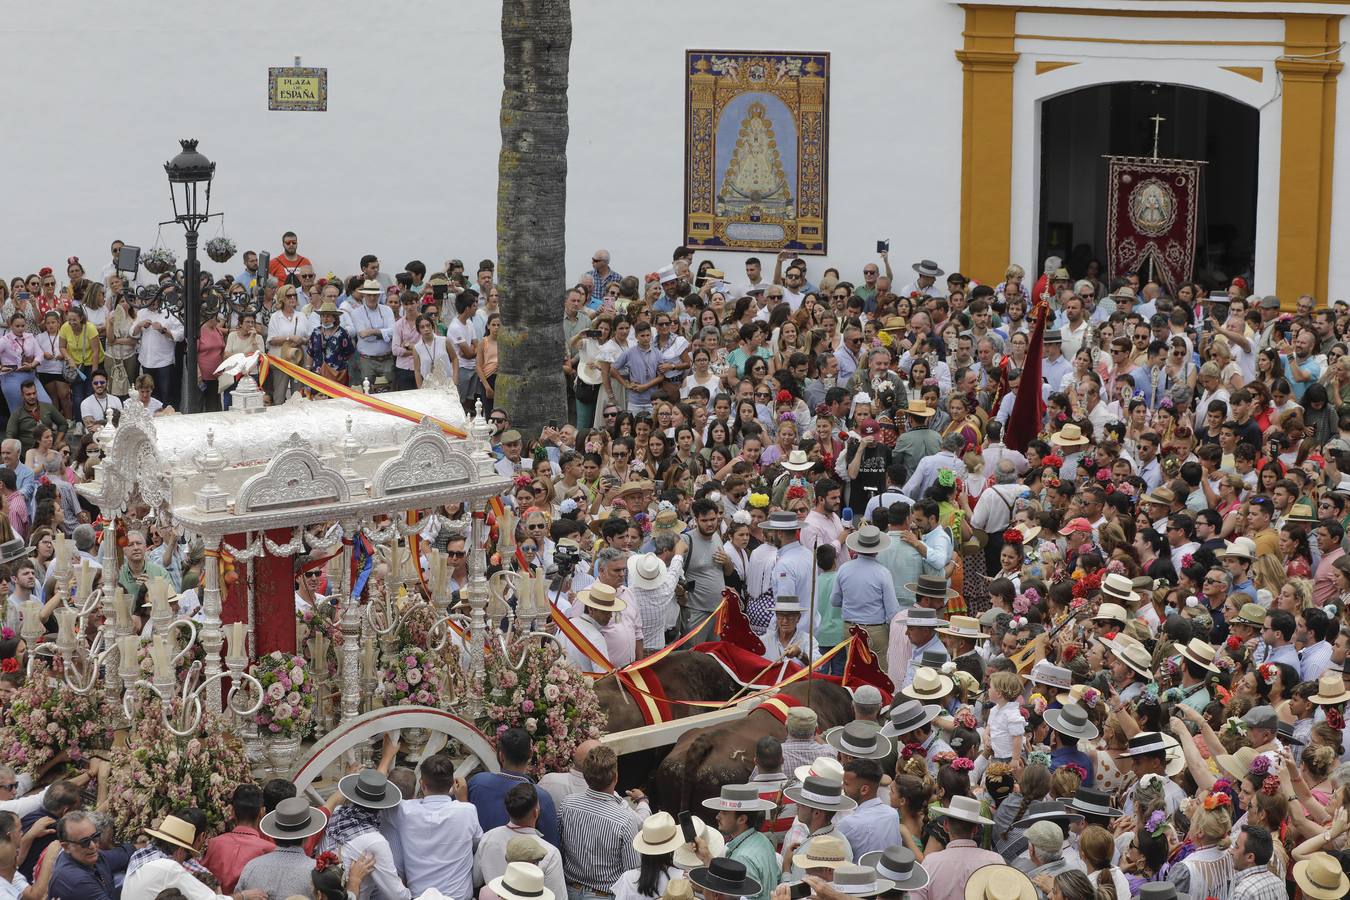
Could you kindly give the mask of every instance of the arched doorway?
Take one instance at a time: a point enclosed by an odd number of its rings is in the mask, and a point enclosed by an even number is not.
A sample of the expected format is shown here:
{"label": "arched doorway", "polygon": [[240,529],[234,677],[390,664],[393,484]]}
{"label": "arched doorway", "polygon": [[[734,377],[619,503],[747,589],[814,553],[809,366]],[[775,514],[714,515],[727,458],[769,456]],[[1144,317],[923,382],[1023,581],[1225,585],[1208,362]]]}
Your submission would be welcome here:
{"label": "arched doorway", "polygon": [[1220,94],[1186,86],[1140,82],[1122,82],[1086,87],[1041,100],[1040,213],[1037,232],[1037,265],[1049,255],[1062,256],[1074,278],[1083,274],[1091,258],[1106,263],[1106,155],[1148,156],[1153,153],[1154,115],[1165,118],[1159,130],[1158,153],[1160,157],[1207,160],[1201,185],[1195,268],[1195,278],[1215,287],[1238,275],[1253,276],[1256,235],[1259,111]]}

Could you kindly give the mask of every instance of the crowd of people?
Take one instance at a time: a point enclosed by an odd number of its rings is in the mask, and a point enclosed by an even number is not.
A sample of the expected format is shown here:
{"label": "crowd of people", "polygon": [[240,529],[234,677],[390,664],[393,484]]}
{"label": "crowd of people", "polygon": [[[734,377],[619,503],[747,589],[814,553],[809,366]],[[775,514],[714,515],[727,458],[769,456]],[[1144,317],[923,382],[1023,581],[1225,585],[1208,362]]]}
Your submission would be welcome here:
{"label": "crowd of people", "polygon": [[[456,260],[432,275],[419,263],[384,281],[372,256],[351,279],[321,278],[289,234],[265,277],[247,268],[226,289],[264,292],[266,320],[217,321],[224,354],[266,344],[328,376],[406,389],[442,365],[467,401],[484,399],[516,529],[495,535],[493,566],[538,566],[549,575],[549,598],[588,640],[565,649],[579,670],[601,672],[639,660],[696,629],[712,637],[711,614],[732,587],[768,661],[814,663],[860,628],[895,688],[857,687],[851,722],[823,732],[809,707],[788,710],[785,738],[761,737],[748,784],[727,784],[690,817],[650,809],[640,789],[620,792],[613,750],[583,743],[570,770],[531,779],[528,734],[507,732],[497,742],[502,771],[459,782],[444,756],[406,768],[390,735],[379,768],[351,773],[321,805],[308,803],[286,782],[237,788],[231,830],[208,840],[199,810],[166,817],[139,848],[120,845],[63,781],[38,794],[0,770],[0,807],[24,819],[7,834],[21,879],[0,842],[0,897],[193,897],[484,897],[504,900],[867,897],[1116,900],[1336,898],[1350,891],[1350,741],[1346,737],[1350,491],[1350,305],[1250,296],[1246,283],[1163,285],[1133,276],[1106,284],[1098,265],[1072,275],[1053,257],[1033,279],[1015,264],[992,286],[918,259],[898,280],[885,253],[853,279],[785,253],[730,275],[682,246],[654,273],[622,277],[603,248],[562,300],[568,415],[527,437],[492,400],[498,294],[489,260],[469,280]],[[41,430],[20,412],[0,453],[7,540],[0,549],[13,615],[43,593],[43,540],[62,527],[87,555],[96,535],[68,486],[90,471],[89,444],[65,459],[77,427]],[[114,398],[148,374],[147,398],[172,380],[175,331],[151,309],[136,350],[114,359],[115,315],[94,324],[109,353],[89,366],[90,398]],[[186,592],[201,561],[166,528],[128,535],[128,585],[157,567]],[[0,377],[11,409],[60,412],[65,372]],[[81,290],[57,291],[46,274],[5,299],[55,308],[63,296],[125,298],[115,271]],[[1006,443],[1026,370],[1041,377],[1036,433]],[[9,325],[20,349],[35,339],[23,307]],[[463,542],[450,546],[456,590],[467,584]],[[61,308],[77,332],[97,301]],[[299,579],[296,604],[318,602],[322,586]],[[295,386],[268,384],[273,403]],[[840,675],[843,653],[819,666]]]}

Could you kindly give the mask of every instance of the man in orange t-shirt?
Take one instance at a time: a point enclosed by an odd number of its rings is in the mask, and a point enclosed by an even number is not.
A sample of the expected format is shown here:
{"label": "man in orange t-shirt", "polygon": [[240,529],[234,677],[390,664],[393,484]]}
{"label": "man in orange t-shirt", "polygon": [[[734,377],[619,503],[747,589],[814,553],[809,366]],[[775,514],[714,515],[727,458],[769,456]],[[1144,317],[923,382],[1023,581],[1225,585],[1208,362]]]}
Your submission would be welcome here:
{"label": "man in orange t-shirt", "polygon": [[297,270],[303,266],[313,265],[310,260],[297,252],[298,246],[298,237],[294,232],[288,231],[283,236],[283,252],[272,259],[269,265],[269,275],[281,281],[285,281],[291,274],[298,274]]}

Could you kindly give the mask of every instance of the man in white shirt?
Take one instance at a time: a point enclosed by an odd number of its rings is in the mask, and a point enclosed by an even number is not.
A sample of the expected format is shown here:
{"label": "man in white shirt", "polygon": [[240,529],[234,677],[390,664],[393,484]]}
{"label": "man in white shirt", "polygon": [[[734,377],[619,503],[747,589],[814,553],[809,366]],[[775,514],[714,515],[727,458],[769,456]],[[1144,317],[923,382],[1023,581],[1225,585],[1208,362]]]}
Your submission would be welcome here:
{"label": "man in white shirt", "polygon": [[[1068,290],[1060,298],[1065,321],[1060,330],[1063,356],[1071,363],[1078,350],[1082,345],[1090,326],[1084,315],[1083,300]],[[1059,387],[1052,382],[1051,388],[1058,391]]]}
{"label": "man in white shirt", "polygon": [[912,265],[912,269],[918,274],[915,280],[901,288],[898,296],[907,297],[917,294],[926,297],[940,297],[945,296],[941,288],[937,286],[936,280],[943,275],[944,271],[932,260],[924,259]]}
{"label": "man in white shirt", "polygon": [[1088,372],[1081,379],[1079,383],[1079,391],[1082,398],[1083,406],[1087,411],[1087,416],[1093,427],[1093,439],[1100,439],[1104,428],[1110,422],[1118,419],[1112,415],[1106,403],[1102,401],[1100,378],[1095,372]]}
{"label": "man in white shirt", "polygon": [[573,752],[573,766],[566,772],[552,772],[544,774],[539,780],[539,786],[548,792],[553,797],[555,805],[560,805],[563,799],[572,794],[584,792],[587,788],[586,782],[581,767],[590,750],[600,745],[598,741],[589,739],[580,743]]}
{"label": "man in white shirt", "polygon": [[[190,900],[231,900],[210,889],[185,868],[184,862],[196,853],[195,845],[196,829],[191,823],[172,815],[166,815],[155,828],[145,830],[152,842],[132,855],[120,896],[125,900],[154,900],[165,890],[175,888]],[[247,889],[232,895],[239,900],[268,900],[266,890]]]}
{"label": "man in white shirt", "polygon": [[[527,849],[518,842],[529,841],[535,846],[530,848],[539,859],[531,860],[544,872],[545,886],[554,891],[555,900],[563,900],[567,895],[561,852],[546,840],[536,826],[541,812],[538,797],[538,787],[523,781],[506,792],[505,803],[510,823],[488,830],[480,839],[475,856],[473,874],[475,887],[484,885],[503,875],[508,862],[515,861],[513,851]],[[589,749],[600,745],[597,741],[582,742]],[[583,778],[581,791],[586,790]]]}
{"label": "man in white shirt", "polygon": [[[140,338],[138,361],[143,373],[151,375],[154,380],[153,396],[166,406],[178,402],[178,383],[175,350],[177,342],[184,339],[183,326],[177,319],[161,311],[157,301],[137,313],[130,335]],[[210,377],[212,373],[199,373],[199,377]]]}
{"label": "man in white shirt", "polygon": [[[401,804],[402,796],[397,786],[389,782],[383,772],[377,769],[366,769],[341,779],[337,789],[348,802],[338,807],[330,819],[322,849],[336,851],[340,856],[345,869],[367,854],[373,855],[375,866],[362,886],[362,898],[378,897],[382,900],[411,900],[412,894],[399,877],[390,843],[381,830],[382,812],[392,810]],[[397,746],[397,741],[386,741],[387,747],[382,766],[391,765]],[[389,811],[387,818],[392,819],[396,814]]]}
{"label": "man in white shirt", "polygon": [[[614,615],[626,609],[626,602],[617,596],[613,590],[598,592],[593,589],[581,592],[576,599],[582,607],[581,611],[573,615],[570,620],[595,650],[604,655],[608,646],[602,629],[609,624]],[[604,670],[577,644],[568,641],[566,648],[567,656],[581,672],[599,672]]]}
{"label": "man in white shirt", "polygon": [[456,314],[447,326],[446,334],[447,343],[454,348],[453,357],[458,363],[457,385],[461,398],[467,398],[476,372],[477,338],[473,322],[478,306],[478,294],[467,289],[454,298]]}
{"label": "man in white shirt", "polygon": [[422,761],[420,769],[421,798],[405,800],[395,808],[389,819],[393,827],[387,831],[397,868],[402,872],[409,890],[415,895],[435,888],[448,897],[471,897],[473,893],[474,853],[483,835],[475,806],[467,802],[467,784],[455,777],[454,762],[447,755],[437,754]]}
{"label": "man in white shirt", "polygon": [[80,408],[80,415],[85,427],[86,432],[92,434],[96,432],[108,422],[112,410],[122,410],[122,403],[119,397],[108,394],[108,377],[101,368],[93,373],[90,381],[93,393],[82,401]]}
{"label": "man in white shirt", "polygon": [[357,387],[368,380],[373,387],[382,375],[392,388],[395,365],[392,350],[392,340],[395,318],[393,311],[386,305],[380,302],[381,288],[378,281],[369,278],[357,292],[362,302],[351,310],[350,319],[356,330],[354,335],[357,353],[355,358]]}

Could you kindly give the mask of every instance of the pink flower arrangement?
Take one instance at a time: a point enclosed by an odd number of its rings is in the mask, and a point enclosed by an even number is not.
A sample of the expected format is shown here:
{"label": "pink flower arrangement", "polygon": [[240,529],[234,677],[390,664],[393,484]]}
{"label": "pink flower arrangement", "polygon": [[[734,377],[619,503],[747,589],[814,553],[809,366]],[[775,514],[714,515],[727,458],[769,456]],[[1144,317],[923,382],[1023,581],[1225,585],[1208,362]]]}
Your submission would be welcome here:
{"label": "pink flower arrangement", "polygon": [[112,818],[117,840],[126,840],[158,822],[165,815],[186,807],[198,807],[206,816],[212,834],[220,832],[236,785],[253,780],[244,747],[231,728],[212,715],[204,715],[195,734],[177,737],[163,725],[158,701],[145,694],[145,703],[131,727],[126,744],[112,752],[106,811]]}
{"label": "pink flower arrangement", "polygon": [[382,657],[382,665],[378,675],[379,683],[375,693],[385,706],[413,705],[434,706],[445,694],[447,675],[444,664],[434,653],[412,645],[404,645],[391,657]]}
{"label": "pink flower arrangement", "polygon": [[252,666],[251,673],[261,683],[267,698],[253,717],[260,734],[282,737],[303,737],[310,723],[317,694],[316,682],[305,669],[306,661],[302,656],[284,654],[280,651],[274,651],[260,659]]}
{"label": "pink flower arrangement", "polygon": [[[485,715],[481,728],[494,742],[509,728],[523,728],[532,736],[536,752],[530,773],[537,775],[570,768],[573,751],[582,741],[600,737],[605,722],[591,680],[582,675],[551,642],[543,645],[524,637],[513,642],[504,654],[499,646],[490,643],[485,649],[483,679],[470,682],[470,692],[482,701]],[[520,660],[524,661],[514,669],[509,661]]]}
{"label": "pink flower arrangement", "polygon": [[3,714],[3,725],[0,729],[0,759],[17,770],[37,774],[63,752],[72,763],[82,763],[93,751],[110,749],[114,740],[110,724],[118,718],[112,706],[106,703],[101,690],[81,696],[52,676],[44,664],[34,666],[33,675],[12,696]]}

